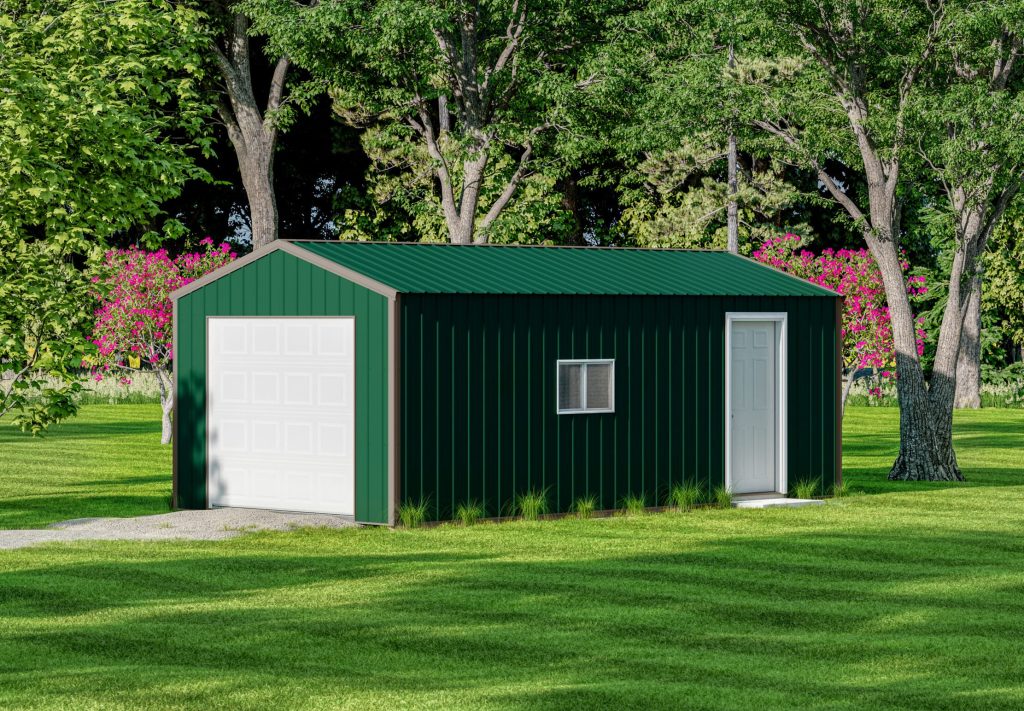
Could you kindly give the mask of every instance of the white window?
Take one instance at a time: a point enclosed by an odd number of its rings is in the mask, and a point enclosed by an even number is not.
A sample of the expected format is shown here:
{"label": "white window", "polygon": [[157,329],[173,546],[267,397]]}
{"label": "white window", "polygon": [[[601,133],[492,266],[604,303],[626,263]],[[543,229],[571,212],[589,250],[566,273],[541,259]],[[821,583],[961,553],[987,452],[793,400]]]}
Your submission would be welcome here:
{"label": "white window", "polygon": [[583,413],[603,413],[614,412],[614,360],[559,360],[557,364],[557,410],[558,414]]}

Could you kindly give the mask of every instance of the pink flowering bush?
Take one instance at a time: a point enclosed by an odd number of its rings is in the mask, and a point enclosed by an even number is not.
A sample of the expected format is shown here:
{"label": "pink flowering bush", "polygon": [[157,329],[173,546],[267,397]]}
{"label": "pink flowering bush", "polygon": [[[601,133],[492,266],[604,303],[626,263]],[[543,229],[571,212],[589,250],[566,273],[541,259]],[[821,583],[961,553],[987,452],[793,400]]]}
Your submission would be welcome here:
{"label": "pink flowering bush", "polygon": [[144,369],[151,370],[157,377],[163,414],[162,443],[169,444],[171,436],[170,412],[173,406],[173,392],[171,380],[173,349],[171,292],[232,261],[237,255],[226,242],[214,247],[213,239],[207,238],[200,243],[204,251],[184,254],[172,259],[165,249],[149,252],[135,248],[108,251],[102,264],[92,278],[99,306],[96,310],[92,341],[97,353],[87,364],[92,367],[94,378],[98,381],[109,375],[116,375],[121,383],[130,384],[130,372]]}
{"label": "pink flowering bush", "polygon": [[[800,277],[845,296],[841,329],[843,341],[843,366],[847,381],[843,394],[844,407],[852,384],[860,371],[870,370],[881,381],[895,378],[895,353],[890,318],[880,271],[868,249],[825,249],[819,255],[800,248],[801,239],[792,233],[769,239],[752,254],[756,260]],[[912,296],[924,295],[927,291],[924,276],[907,276],[907,291]],[[922,327],[923,317],[917,319],[917,348],[919,356],[923,354],[926,335]],[[870,396],[881,397],[882,390],[877,383],[869,389]]]}

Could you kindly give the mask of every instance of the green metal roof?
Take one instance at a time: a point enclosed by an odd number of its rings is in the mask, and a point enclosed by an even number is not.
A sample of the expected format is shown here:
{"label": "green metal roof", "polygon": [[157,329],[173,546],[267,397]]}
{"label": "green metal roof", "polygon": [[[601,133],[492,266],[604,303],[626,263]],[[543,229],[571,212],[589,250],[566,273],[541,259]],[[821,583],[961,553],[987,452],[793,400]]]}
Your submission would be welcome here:
{"label": "green metal roof", "polygon": [[399,291],[409,293],[542,294],[631,295],[784,296],[837,296],[834,292],[728,252],[655,249],[489,245],[458,245],[421,243],[295,241],[295,245]]}

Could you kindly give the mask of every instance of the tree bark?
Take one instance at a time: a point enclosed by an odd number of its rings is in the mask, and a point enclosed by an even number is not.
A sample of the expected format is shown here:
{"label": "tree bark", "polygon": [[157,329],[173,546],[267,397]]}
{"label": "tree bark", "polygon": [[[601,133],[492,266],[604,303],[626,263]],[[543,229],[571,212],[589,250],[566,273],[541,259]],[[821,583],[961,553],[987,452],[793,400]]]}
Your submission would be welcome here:
{"label": "tree bark", "polygon": [[247,17],[235,13],[233,25],[227,36],[225,51],[214,41],[213,49],[228,98],[218,106],[218,112],[227,129],[229,138],[235,150],[244,187],[249,205],[253,249],[264,247],[278,238],[279,222],[273,176],[274,155],[278,134],[274,113],[281,107],[284,96],[284,86],[291,61],[286,57],[280,57],[274,68],[265,111],[261,110],[256,98],[252,80]]}
{"label": "tree bark", "polygon": [[849,371],[842,391],[841,400],[841,416],[845,416],[845,408],[854,383],[855,383],[855,378],[856,370],[854,369]]}
{"label": "tree bark", "polygon": [[158,385],[162,413],[161,444],[166,445],[171,443],[173,430],[172,425],[171,414],[173,410],[174,396],[173,383],[169,372],[158,369],[154,371]]}
{"label": "tree bark", "polygon": [[974,281],[961,336],[960,350],[956,368],[955,407],[963,409],[977,409],[981,407],[981,375],[980,371],[981,351],[980,337],[981,325],[981,297],[982,281],[980,276],[976,276]]}
{"label": "tree bark", "polygon": [[[727,250],[734,254],[738,254],[738,204],[736,198],[738,191],[737,164],[737,139],[734,132],[730,132],[728,140],[728,188],[729,200],[727,208]],[[731,70],[735,66],[734,46],[730,43],[728,54],[728,66]]]}
{"label": "tree bark", "polygon": [[[900,407],[900,450],[887,478],[895,480],[963,481],[963,476],[958,466],[953,448],[951,426],[952,398],[945,395],[944,380],[955,378],[955,372],[947,373],[944,359],[937,355],[930,388],[926,383],[917,350],[916,323],[907,292],[898,249],[892,238],[881,239],[873,233],[867,241],[882,274],[888,305],[896,355],[897,391]],[[959,324],[944,319],[939,350],[948,358],[948,340],[954,337],[959,344]]]}

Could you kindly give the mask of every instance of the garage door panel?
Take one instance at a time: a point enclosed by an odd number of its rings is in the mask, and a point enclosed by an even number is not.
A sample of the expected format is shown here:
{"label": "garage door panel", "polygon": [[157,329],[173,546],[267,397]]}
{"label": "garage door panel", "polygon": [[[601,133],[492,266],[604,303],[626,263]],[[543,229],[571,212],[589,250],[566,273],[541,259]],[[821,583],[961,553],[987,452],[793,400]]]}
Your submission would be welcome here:
{"label": "garage door panel", "polygon": [[289,405],[308,405],[312,403],[312,379],[311,375],[304,373],[293,373],[287,375],[285,379],[285,393],[284,404]]}
{"label": "garage door panel", "polygon": [[208,413],[209,433],[209,500],[212,506],[240,506],[354,515],[354,320],[347,318],[267,319],[210,318],[208,330],[210,348]]}
{"label": "garage door panel", "polygon": [[280,354],[280,340],[279,329],[277,325],[272,323],[258,323],[252,325],[252,354],[255,356],[276,356]]}
{"label": "garage door panel", "polygon": [[276,373],[268,372],[253,372],[251,378],[252,388],[252,402],[255,404],[262,404],[275,405],[279,403],[279,391],[280,381],[279,377]]}
{"label": "garage door panel", "polygon": [[290,356],[309,355],[313,353],[312,342],[313,344],[312,328],[309,324],[296,322],[286,324],[285,354]]}

